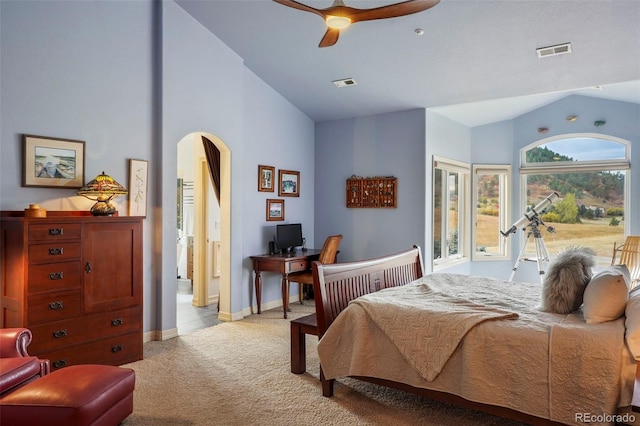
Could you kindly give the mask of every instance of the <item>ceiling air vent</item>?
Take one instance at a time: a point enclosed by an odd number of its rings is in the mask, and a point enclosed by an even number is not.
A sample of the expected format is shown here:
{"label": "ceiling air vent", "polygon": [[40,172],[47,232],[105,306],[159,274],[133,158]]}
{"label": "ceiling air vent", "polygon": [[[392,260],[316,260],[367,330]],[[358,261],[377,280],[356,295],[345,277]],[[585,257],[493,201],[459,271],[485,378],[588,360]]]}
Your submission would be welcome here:
{"label": "ceiling air vent", "polygon": [[345,79],[337,80],[333,81],[333,84],[337,87],[344,87],[357,85],[357,82],[352,78],[347,78]]}
{"label": "ceiling air vent", "polygon": [[536,49],[537,54],[538,58],[553,56],[570,53],[572,52],[571,43],[564,43],[557,45],[546,47]]}

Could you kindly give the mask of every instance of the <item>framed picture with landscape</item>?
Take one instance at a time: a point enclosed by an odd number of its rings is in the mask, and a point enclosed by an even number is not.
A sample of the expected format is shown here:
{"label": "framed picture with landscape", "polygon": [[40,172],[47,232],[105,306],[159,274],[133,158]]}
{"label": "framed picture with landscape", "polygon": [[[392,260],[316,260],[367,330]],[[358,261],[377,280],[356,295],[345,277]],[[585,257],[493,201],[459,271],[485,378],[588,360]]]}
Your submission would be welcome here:
{"label": "framed picture with landscape", "polygon": [[266,204],[266,221],[280,221],[284,220],[284,199],[267,199]]}
{"label": "framed picture with landscape", "polygon": [[23,165],[22,186],[65,188],[81,188],[84,184],[85,141],[29,135],[24,134],[23,139]]}
{"label": "framed picture with landscape", "polygon": [[300,189],[300,172],[296,171],[286,170],[279,170],[279,190],[278,195],[281,196],[295,197],[299,197]]}

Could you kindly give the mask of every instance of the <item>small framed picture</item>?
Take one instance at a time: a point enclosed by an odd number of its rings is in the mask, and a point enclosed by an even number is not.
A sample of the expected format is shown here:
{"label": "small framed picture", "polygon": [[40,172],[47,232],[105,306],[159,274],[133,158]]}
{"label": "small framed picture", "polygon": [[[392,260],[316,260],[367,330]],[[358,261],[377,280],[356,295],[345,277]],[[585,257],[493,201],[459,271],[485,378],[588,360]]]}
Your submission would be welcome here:
{"label": "small framed picture", "polygon": [[148,161],[142,160],[130,159],[129,192],[129,216],[141,216],[146,217],[147,203],[148,173]]}
{"label": "small framed picture", "polygon": [[266,199],[266,221],[284,221],[284,204],[285,200],[281,199]]}
{"label": "small framed picture", "polygon": [[274,182],[275,176],[275,167],[268,166],[262,165],[258,165],[258,192],[275,192],[275,186]]}
{"label": "small framed picture", "polygon": [[300,172],[287,170],[279,170],[279,190],[278,195],[280,196],[299,197],[300,185]]}
{"label": "small framed picture", "polygon": [[23,138],[23,165],[22,186],[27,187],[81,188],[84,184],[85,141],[29,135],[25,134]]}

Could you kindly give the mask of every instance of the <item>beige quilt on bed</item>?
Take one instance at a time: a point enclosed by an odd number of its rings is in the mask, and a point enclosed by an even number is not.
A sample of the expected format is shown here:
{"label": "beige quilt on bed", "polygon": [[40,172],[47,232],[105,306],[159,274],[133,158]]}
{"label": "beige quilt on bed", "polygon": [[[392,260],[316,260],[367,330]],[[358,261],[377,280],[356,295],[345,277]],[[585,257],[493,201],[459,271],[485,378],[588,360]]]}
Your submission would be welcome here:
{"label": "beige quilt on bed", "polygon": [[[391,288],[384,292],[372,293],[352,301],[361,307],[369,317],[391,341],[410,365],[427,381],[433,381],[437,376],[469,330],[483,321],[503,319],[514,319],[518,317],[516,313],[493,307],[474,303],[465,299],[436,291],[425,283],[415,286]],[[394,303],[386,303],[391,297]]]}
{"label": "beige quilt on bed", "polygon": [[[409,285],[380,291],[352,302],[338,317],[319,342],[318,353],[326,377],[365,376],[387,379],[419,387],[452,393],[472,401],[511,408],[528,414],[569,424],[584,424],[578,419],[582,412],[594,416],[616,413],[617,407],[630,405],[636,365],[624,342],[624,319],[601,324],[586,324],[580,312],[568,315],[542,313],[537,308],[540,301],[540,284],[508,282],[456,274],[431,274]],[[421,299],[432,298],[433,303]],[[448,315],[451,309],[457,314]]]}

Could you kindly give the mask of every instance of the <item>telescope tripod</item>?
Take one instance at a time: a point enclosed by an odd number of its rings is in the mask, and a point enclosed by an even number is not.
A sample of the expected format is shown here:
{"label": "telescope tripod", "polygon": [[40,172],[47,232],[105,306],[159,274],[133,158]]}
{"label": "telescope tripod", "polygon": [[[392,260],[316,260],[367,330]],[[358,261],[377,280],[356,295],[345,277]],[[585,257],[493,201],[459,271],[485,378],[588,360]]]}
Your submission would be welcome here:
{"label": "telescope tripod", "polygon": [[[522,248],[514,265],[509,280],[512,281],[521,261],[524,260],[533,261],[523,256],[530,239],[533,238],[536,251],[536,260],[541,282],[544,280],[545,271],[549,261],[549,257],[547,249],[542,237],[542,235],[538,227],[539,225],[546,226],[538,217],[536,217],[522,230],[527,232],[527,236],[523,244]],[[554,232],[553,227],[547,227],[548,232]]]}

